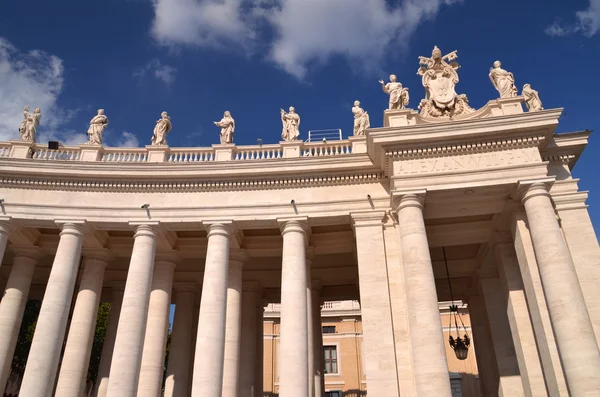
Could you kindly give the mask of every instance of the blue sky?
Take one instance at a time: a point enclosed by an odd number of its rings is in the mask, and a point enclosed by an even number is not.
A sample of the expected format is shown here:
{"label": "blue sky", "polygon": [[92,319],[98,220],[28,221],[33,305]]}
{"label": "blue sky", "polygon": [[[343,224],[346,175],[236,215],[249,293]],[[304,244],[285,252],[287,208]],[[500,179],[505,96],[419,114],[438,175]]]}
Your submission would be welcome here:
{"label": "blue sky", "polygon": [[[84,142],[88,122],[98,108],[104,108],[110,120],[104,142],[111,146],[148,145],[154,125],[163,110],[169,111],[174,126],[169,138],[170,146],[206,146],[218,142],[218,129],[211,122],[220,119],[224,110],[230,110],[236,121],[236,144],[254,144],[259,137],[266,143],[278,141],[281,128],[278,109],[294,105],[301,118],[301,138],[311,129],[341,128],[345,136],[352,133],[352,102],[358,98],[371,116],[371,126],[381,126],[387,99],[376,80],[394,73],[411,91],[411,107],[416,107],[424,92],[417,72],[419,55],[429,55],[435,44],[445,53],[458,49],[461,79],[456,92],[467,94],[472,107],[478,108],[498,96],[486,74],[496,58],[515,76],[519,90],[526,82],[539,92],[545,108],[563,107],[567,110],[559,127],[559,132],[600,128],[600,111],[598,107],[600,46],[600,0],[543,1],[435,0],[168,0],[42,1],[4,1],[0,18],[0,140],[15,139],[24,105],[41,106],[43,115],[39,131],[40,141],[57,138],[64,143]],[[582,179],[581,190],[590,190],[590,211],[597,227],[600,223],[600,182],[595,174],[600,147],[600,139],[592,134],[591,142],[573,173]]]}

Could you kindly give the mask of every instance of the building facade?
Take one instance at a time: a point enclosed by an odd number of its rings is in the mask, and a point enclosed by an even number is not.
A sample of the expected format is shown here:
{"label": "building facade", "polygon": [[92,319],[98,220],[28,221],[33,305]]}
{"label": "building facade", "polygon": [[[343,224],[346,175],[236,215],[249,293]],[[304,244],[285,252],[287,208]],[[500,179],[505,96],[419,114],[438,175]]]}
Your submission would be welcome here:
{"label": "building facade", "polygon": [[[40,115],[26,113],[21,140],[0,143],[0,285],[4,292],[0,305],[0,386],[7,381],[26,302],[38,298],[42,303],[19,390],[19,397],[81,396],[84,389],[99,302],[111,302],[111,311],[93,395],[104,397],[168,396],[255,397],[277,392],[282,397],[325,397],[329,378],[325,371],[341,370],[338,352],[358,355],[354,391],[378,397],[451,397],[455,381],[448,359],[449,347],[440,318],[439,301],[464,301],[468,306],[482,396],[596,396],[600,387],[600,271],[600,250],[585,204],[587,196],[570,173],[587,143],[589,132],[556,133],[562,109],[542,109],[538,95],[530,87],[517,97],[512,75],[496,65],[490,76],[501,96],[477,110],[470,107],[466,96],[453,91],[458,81],[456,51],[443,56],[437,46],[430,57],[420,57],[425,96],[417,111],[404,108],[409,97],[395,77],[382,87],[391,97],[382,128],[370,128],[369,116],[355,103],[355,135],[345,140],[307,143],[297,140],[299,115],[282,111],[284,143],[248,146],[223,143],[207,148],[171,148],[165,144],[171,125],[166,111],[157,124],[153,145],[142,148],[107,148],[94,143],[72,147],[46,147],[33,142]],[[322,332],[321,303],[329,301],[359,301],[361,321],[342,322],[344,334],[353,334],[334,353]],[[276,375],[264,366],[265,334],[278,335]],[[176,306],[164,387],[163,376],[170,303]],[[280,304],[280,322],[265,330],[265,305]],[[278,378],[278,385],[265,385],[265,380]]]}

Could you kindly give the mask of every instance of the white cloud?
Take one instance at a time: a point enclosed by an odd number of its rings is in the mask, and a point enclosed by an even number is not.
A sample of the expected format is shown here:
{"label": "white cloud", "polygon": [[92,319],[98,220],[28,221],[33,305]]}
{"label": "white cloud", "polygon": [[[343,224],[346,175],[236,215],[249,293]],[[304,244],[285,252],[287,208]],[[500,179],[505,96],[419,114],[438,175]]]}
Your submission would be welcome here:
{"label": "white cloud", "polygon": [[125,131],[123,131],[119,140],[117,144],[117,147],[139,147],[139,141],[137,137],[132,133]]}
{"label": "white cloud", "polygon": [[[422,22],[435,17],[441,7],[460,0],[405,0],[393,8],[384,0],[154,0],[155,15],[152,30],[153,37],[160,43],[166,45],[194,45],[204,47],[222,47],[226,44],[230,44],[227,48],[235,47],[245,49],[258,45],[261,38],[269,37],[269,59],[289,73],[303,79],[309,65],[326,63],[331,56],[338,55],[346,57],[351,64],[359,69],[373,71],[388,50],[401,51],[410,37]],[[272,29],[272,35],[261,36],[262,22]]]}
{"label": "white cloud", "polygon": [[578,11],[575,13],[577,20],[575,24],[561,24],[560,21],[555,21],[544,30],[547,35],[555,37],[561,37],[581,32],[585,36],[590,37],[594,36],[600,29],[600,0],[590,0],[588,8],[585,10]]}
{"label": "white cloud", "polygon": [[0,140],[18,139],[18,127],[23,118],[23,106],[29,105],[33,108],[40,107],[42,112],[41,124],[38,130],[38,142],[42,142],[48,136],[62,139],[70,134],[66,132],[62,133],[58,132],[61,126],[72,119],[77,110],[66,110],[58,107],[57,100],[63,88],[64,76],[63,62],[60,58],[40,50],[32,50],[28,52],[22,52],[5,39],[0,37]]}
{"label": "white cloud", "polygon": [[171,66],[162,64],[159,59],[154,59],[150,60],[147,64],[133,72],[133,76],[141,80],[145,78],[145,76],[149,74],[155,78],[161,81],[168,87],[174,82],[176,76],[177,70],[176,68]]}

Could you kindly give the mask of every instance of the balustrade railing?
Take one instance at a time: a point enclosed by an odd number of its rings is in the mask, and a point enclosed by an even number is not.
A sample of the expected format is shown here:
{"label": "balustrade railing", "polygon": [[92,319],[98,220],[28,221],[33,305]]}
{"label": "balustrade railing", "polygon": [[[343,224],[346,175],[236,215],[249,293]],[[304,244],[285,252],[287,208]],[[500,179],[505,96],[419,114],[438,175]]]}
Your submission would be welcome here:
{"label": "balustrade railing", "polygon": [[133,163],[146,162],[148,159],[148,151],[144,148],[105,148],[102,154],[101,161],[104,162]]}
{"label": "balustrade railing", "polygon": [[283,150],[281,146],[277,144],[272,145],[252,146],[244,146],[236,147],[234,154],[233,160],[254,160],[277,159],[283,157]]}
{"label": "balustrade railing", "polygon": [[5,158],[9,157],[11,145],[7,143],[0,143],[0,158]]}
{"label": "balustrade railing", "polygon": [[200,148],[196,149],[192,148],[171,148],[167,161],[173,163],[198,162],[207,162],[215,160],[215,151],[211,148]]}
{"label": "balustrade railing", "polygon": [[78,160],[80,155],[80,147],[63,147],[56,150],[52,149],[36,147],[34,150],[32,158],[38,160],[52,160],[73,161]]}
{"label": "balustrade railing", "polygon": [[314,157],[327,156],[346,155],[352,153],[352,146],[350,142],[346,140],[341,141],[325,142],[306,143],[303,145],[302,152],[302,157]]}

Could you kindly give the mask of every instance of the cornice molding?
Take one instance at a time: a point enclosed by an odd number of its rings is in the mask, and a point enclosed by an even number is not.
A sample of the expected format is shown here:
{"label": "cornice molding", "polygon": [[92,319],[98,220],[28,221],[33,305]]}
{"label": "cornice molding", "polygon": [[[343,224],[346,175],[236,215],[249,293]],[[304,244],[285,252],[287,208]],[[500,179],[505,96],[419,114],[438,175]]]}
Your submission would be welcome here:
{"label": "cornice molding", "polygon": [[84,191],[115,192],[148,192],[219,191],[256,190],[343,185],[369,182],[374,183],[382,181],[385,177],[383,172],[356,172],[333,175],[287,177],[283,178],[264,179],[195,181],[173,181],[169,182],[159,181],[123,181],[116,178],[112,181],[100,180],[53,180],[30,177],[0,177],[0,187],[9,188],[17,188],[49,190]]}

